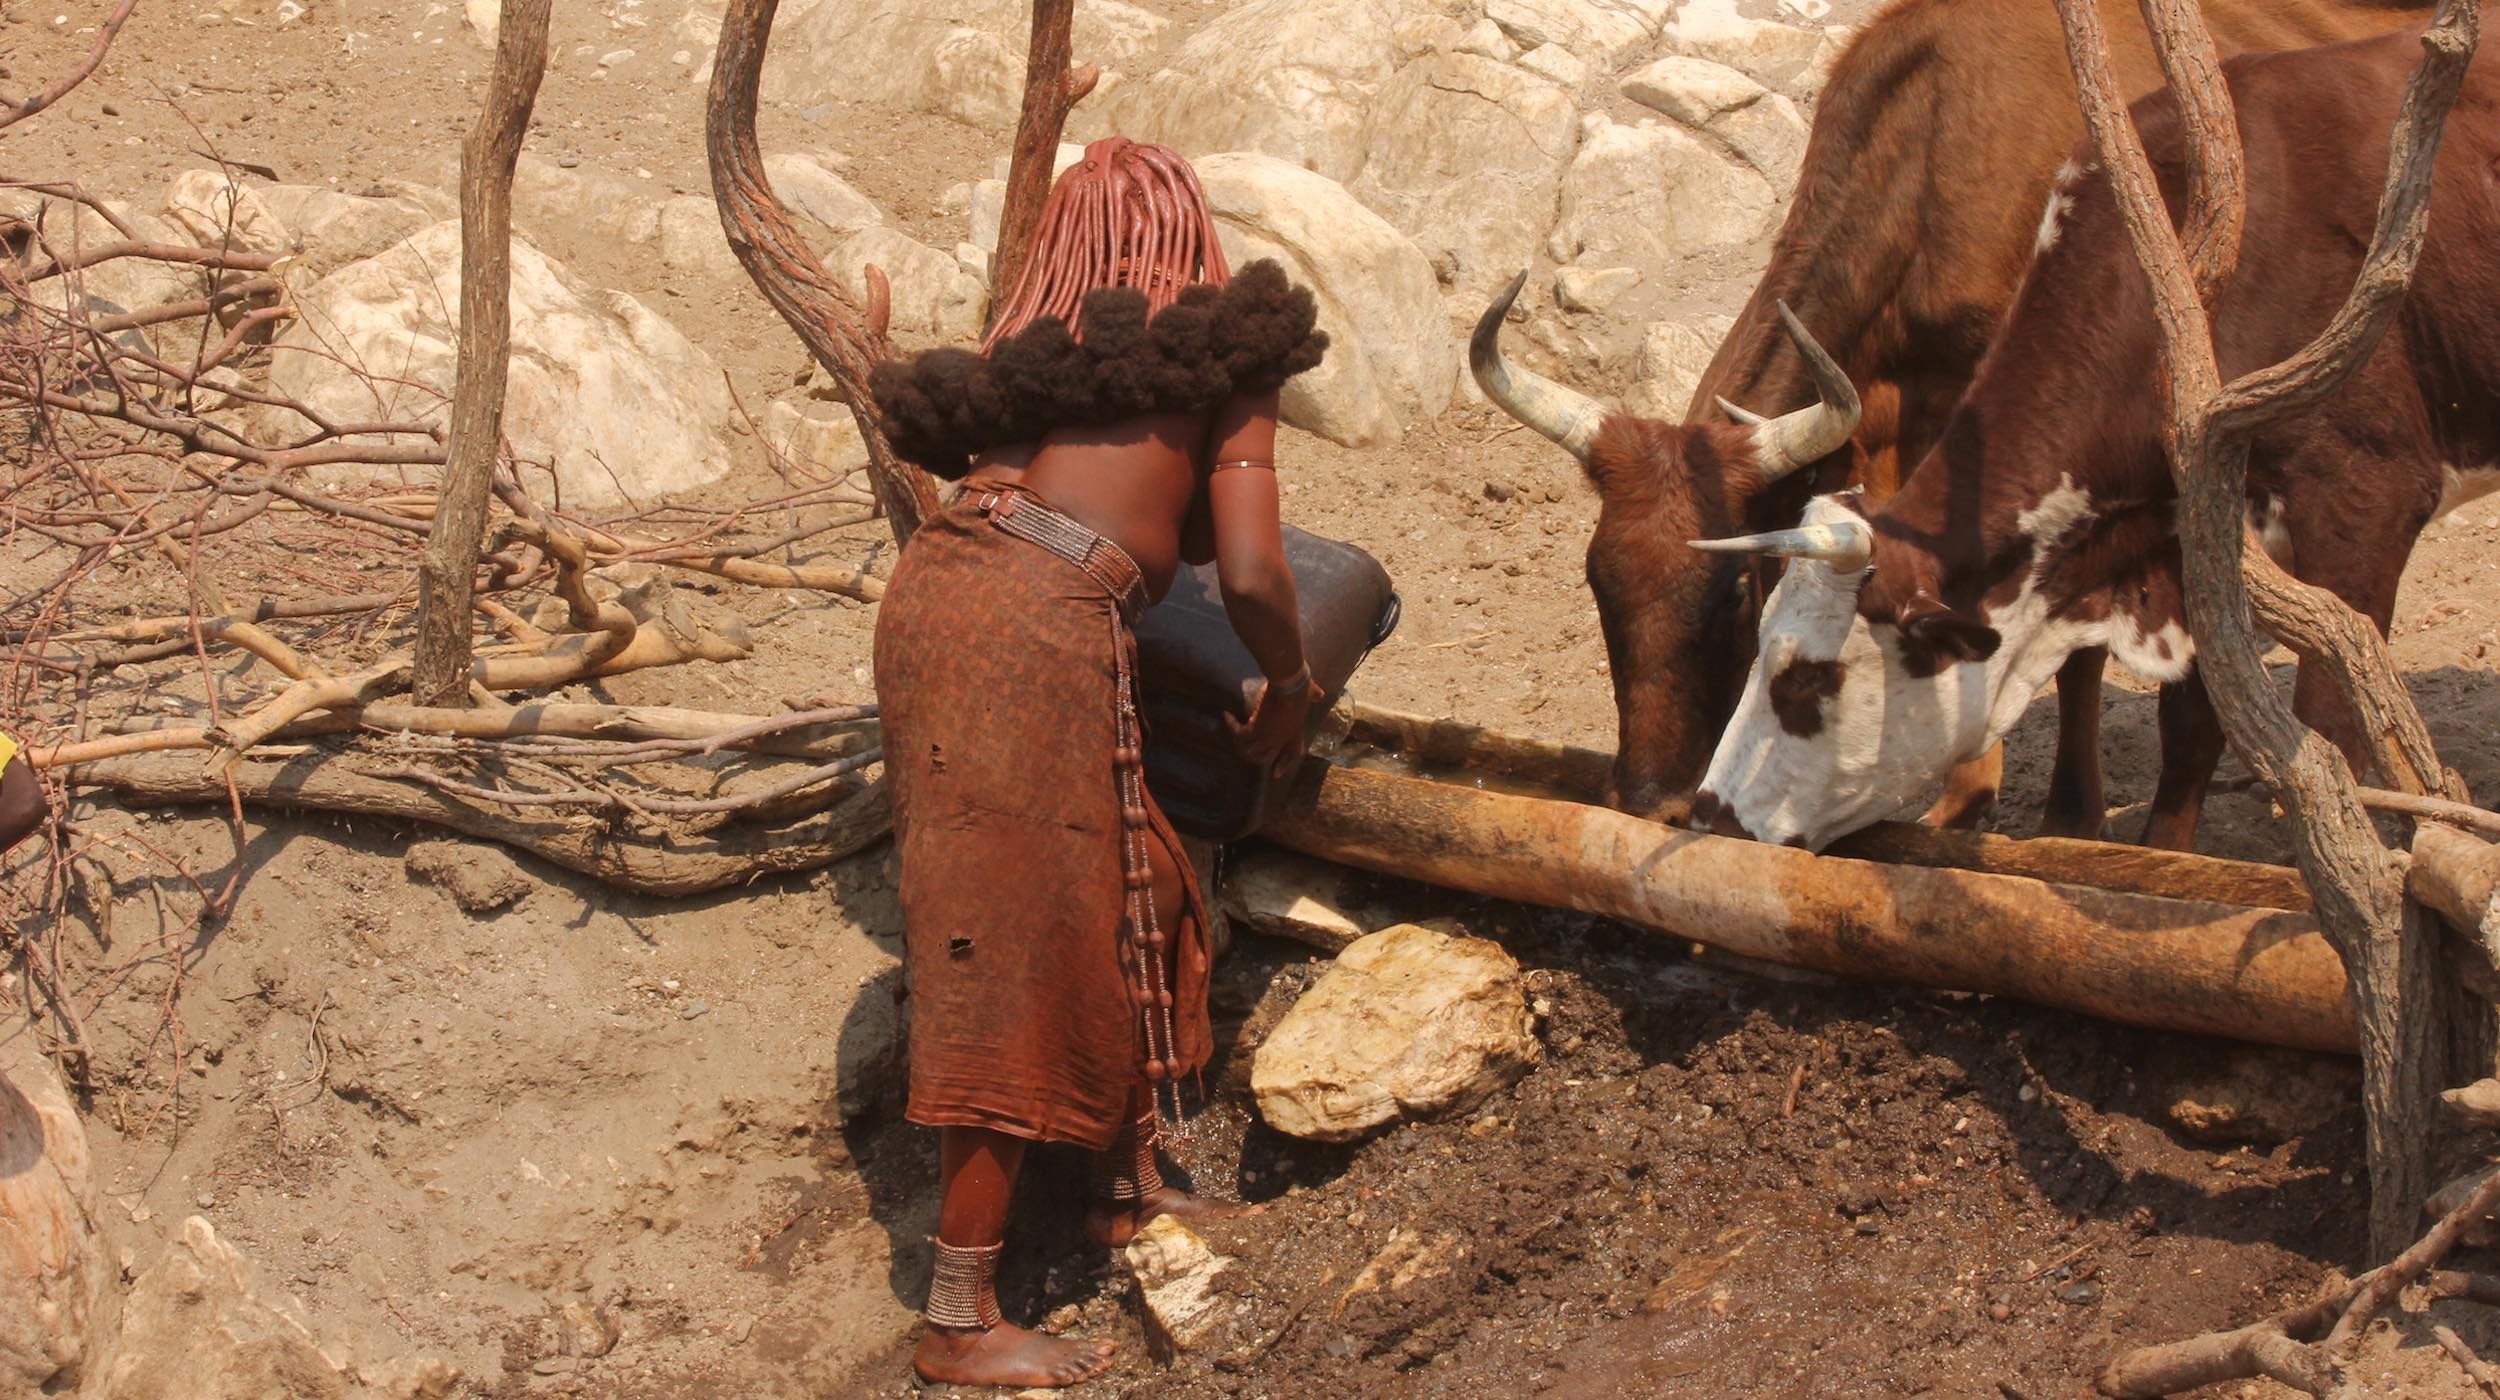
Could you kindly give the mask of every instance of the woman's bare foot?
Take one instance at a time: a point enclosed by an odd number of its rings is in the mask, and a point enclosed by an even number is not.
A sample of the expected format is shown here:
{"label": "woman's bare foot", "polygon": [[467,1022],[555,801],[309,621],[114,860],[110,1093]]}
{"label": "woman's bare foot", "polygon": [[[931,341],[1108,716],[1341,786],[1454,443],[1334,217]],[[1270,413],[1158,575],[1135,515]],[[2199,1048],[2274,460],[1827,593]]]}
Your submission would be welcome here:
{"label": "woman's bare foot", "polygon": [[1105,1339],[1087,1340],[1065,1339],[1001,1323],[987,1330],[961,1330],[925,1325],[913,1359],[916,1372],[927,1382],[1023,1388],[1071,1386],[1098,1376],[1110,1367],[1117,1344]]}
{"label": "woman's bare foot", "polygon": [[1265,1206],[1227,1203],[1200,1197],[1164,1184],[1133,1201],[1112,1202],[1098,1201],[1089,1206],[1086,1221],[1087,1235],[1097,1243],[1116,1248],[1126,1245],[1145,1224],[1157,1217],[1167,1215],[1186,1223],[1239,1218],[1261,1213]]}

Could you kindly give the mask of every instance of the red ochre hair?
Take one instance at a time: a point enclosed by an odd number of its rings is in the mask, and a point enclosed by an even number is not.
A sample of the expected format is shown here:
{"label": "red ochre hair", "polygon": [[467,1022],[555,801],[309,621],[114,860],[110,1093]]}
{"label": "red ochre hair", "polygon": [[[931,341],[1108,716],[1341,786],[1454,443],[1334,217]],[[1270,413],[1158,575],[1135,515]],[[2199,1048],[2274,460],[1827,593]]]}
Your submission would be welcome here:
{"label": "red ochre hair", "polygon": [[1224,285],[1231,277],[1200,182],[1187,162],[1170,148],[1114,136],[1090,143],[1083,158],[1060,176],[1049,195],[1013,291],[1000,307],[981,345],[984,354],[1041,318],[1060,318],[1081,343],[1081,315],[1086,294],[1106,288],[1131,287],[1145,294],[1150,315],[1174,304],[1183,288],[1197,284]]}

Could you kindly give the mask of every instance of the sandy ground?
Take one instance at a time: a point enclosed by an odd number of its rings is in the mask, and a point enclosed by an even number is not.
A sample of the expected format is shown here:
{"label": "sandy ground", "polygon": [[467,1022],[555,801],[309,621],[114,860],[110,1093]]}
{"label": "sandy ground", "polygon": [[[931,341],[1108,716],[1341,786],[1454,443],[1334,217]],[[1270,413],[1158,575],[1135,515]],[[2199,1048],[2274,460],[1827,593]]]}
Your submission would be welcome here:
{"label": "sandy ground", "polygon": [[[1074,1163],[1041,1153],[1007,1290],[1011,1314],[1119,1335],[1123,1366],[1082,1393],[2068,1396],[2117,1347],[2245,1320],[2305,1293],[2360,1251],[2359,1118],[2347,1062],[2225,1049],[2000,1003],[1737,976],[1619,927],[1381,885],[1378,898],[1453,911],[1517,950],[1545,1001],[1546,1064],[1476,1121],[1406,1128],[1354,1149],[1317,1149],[1268,1135],[1245,1112],[1248,1049],[1319,967],[1303,949],[1244,938],[1222,973],[1217,1105],[1184,1159],[1202,1184],[1273,1205],[1214,1242],[1242,1260],[1238,1313],[1221,1342],[1166,1372],[1148,1362],[1124,1283],[1083,1247],[1062,1204]],[[58,952],[81,990],[110,1247],[143,1268],[188,1214],[209,1217],[353,1356],[441,1355],[475,1395],[786,1396],[908,1394],[902,1359],[926,1270],[931,1143],[896,1120],[901,988],[891,854],[883,848],[816,874],[679,902],[629,897],[533,861],[385,825],[253,815],[242,852],[209,813],[87,815],[218,883],[239,858],[247,877],[233,918],[176,944],[197,897],[160,862],[134,859],[99,913],[25,928]],[[1288,518],[1373,549],[1405,595],[1405,625],[1357,681],[1363,699],[1603,747],[1613,740],[1603,651],[1580,565],[1595,502],[1567,458],[1493,414],[1459,407],[1386,452],[1356,453],[1287,433]],[[109,65],[59,109],[0,138],[2,171],[146,201],[209,148],[301,181],[450,180],[456,144],[481,96],[485,57],[452,5],[319,4],[286,26],[267,0],[143,5]],[[669,192],[703,192],[700,99],[663,14],[563,5],[532,148]],[[2447,758],[2480,791],[2500,789],[2500,501],[2434,526],[2408,573],[2394,642]],[[699,588],[755,631],[755,657],[598,685],[596,698],[768,711],[787,693],[866,695],[870,612],[850,602]],[[942,192],[986,173],[999,148],[954,124],[826,99],[763,112],[764,148],[828,152],[910,232],[943,247],[962,236]],[[634,289],[721,360],[750,406],[792,392],[804,353],[742,280],[670,277],[638,254],[550,228],[539,242],[598,284]],[[97,4],[0,13],[0,89],[18,95],[86,47]],[[2133,832],[2156,771],[2150,693],[2114,684],[2105,733],[2114,832]],[[172,666],[45,701],[99,715],[206,699],[198,670]],[[2261,794],[2231,793],[2208,808],[2207,850],[2280,860],[2289,849]],[[2011,742],[2002,828],[2030,830],[2054,738],[2045,698]],[[2276,1104],[2278,1120],[2233,1142],[2188,1136],[2170,1109],[2201,1094]],[[84,595],[100,613],[172,601],[161,567],[109,564]],[[518,897],[473,915],[425,873],[453,865]],[[1427,1256],[1408,1289],[1346,1291],[1390,1247]],[[221,563],[241,579],[271,568],[269,539],[238,534]],[[44,564],[22,538],[0,549],[0,589],[22,589]],[[2397,1353],[2413,1395],[2456,1382],[2417,1347]],[[826,559],[879,557],[881,524],[827,546]],[[722,500],[769,480],[751,438]],[[218,669],[227,706],[267,690],[239,664]],[[161,1014],[180,962],[179,1019]]]}

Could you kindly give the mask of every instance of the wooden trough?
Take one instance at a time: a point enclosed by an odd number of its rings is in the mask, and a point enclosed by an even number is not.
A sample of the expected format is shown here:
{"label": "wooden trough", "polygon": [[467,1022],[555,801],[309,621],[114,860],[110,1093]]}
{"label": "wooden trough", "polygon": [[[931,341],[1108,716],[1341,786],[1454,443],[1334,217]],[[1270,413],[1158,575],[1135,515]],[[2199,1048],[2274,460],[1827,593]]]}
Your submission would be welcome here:
{"label": "wooden trough", "polygon": [[[1510,900],[1593,913],[1746,957],[1854,977],[2013,997],[2136,1025],[2349,1055],[2358,1043],[2341,960],[2319,932],[2297,873],[2276,867],[2083,841],[2025,841],[1886,825],[1829,855],[1679,830],[1589,804],[1530,792],[1590,790],[1609,762],[1604,754],[1353,705],[1339,762],[1310,761],[1261,831],[1270,842],[1342,864]],[[1423,766],[1461,769],[1464,781],[1437,781],[1364,767],[1367,750]]]}

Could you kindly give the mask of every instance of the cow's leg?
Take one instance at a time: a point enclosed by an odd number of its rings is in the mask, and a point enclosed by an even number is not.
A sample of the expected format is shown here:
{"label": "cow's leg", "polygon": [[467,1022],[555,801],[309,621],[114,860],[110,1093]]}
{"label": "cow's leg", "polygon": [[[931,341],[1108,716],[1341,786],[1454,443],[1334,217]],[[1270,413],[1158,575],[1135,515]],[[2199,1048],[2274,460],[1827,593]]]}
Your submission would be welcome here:
{"label": "cow's leg", "polygon": [[[2404,566],[2438,499],[2438,477],[2389,444],[2349,433],[2344,441],[2320,443],[2296,456],[2283,470],[2292,487],[2284,496],[2284,521],[2291,543],[2290,570],[2302,581],[2330,592],[2371,621],[2383,637],[2388,633]],[[2293,700],[2297,717],[2342,749],[2357,778],[2366,781],[2376,760],[2356,718],[2327,671],[2302,656]],[[2358,480],[2377,489],[2355,491],[2349,485]],[[2335,547],[2303,547],[2321,541],[2333,541]]]}
{"label": "cow's leg", "polygon": [[2101,692],[2107,649],[2094,647],[2075,652],[2059,671],[2056,681],[2060,724],[2055,764],[2048,792],[2041,830],[2043,835],[2098,839],[2106,814],[2100,751]]}
{"label": "cow's leg", "polygon": [[2001,789],[2004,755],[2003,745],[1999,742],[1978,758],[1956,766],[1946,775],[1944,791],[1921,819],[1924,824],[1945,829],[1975,829],[1993,808]]}
{"label": "cow's leg", "polygon": [[2161,739],[2161,774],[2140,844],[2161,849],[2192,850],[2204,798],[2224,748],[2226,736],[2197,670],[2192,669],[2185,680],[2160,687],[2159,728]]}

